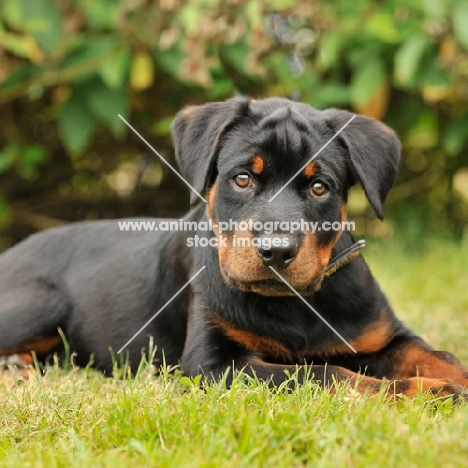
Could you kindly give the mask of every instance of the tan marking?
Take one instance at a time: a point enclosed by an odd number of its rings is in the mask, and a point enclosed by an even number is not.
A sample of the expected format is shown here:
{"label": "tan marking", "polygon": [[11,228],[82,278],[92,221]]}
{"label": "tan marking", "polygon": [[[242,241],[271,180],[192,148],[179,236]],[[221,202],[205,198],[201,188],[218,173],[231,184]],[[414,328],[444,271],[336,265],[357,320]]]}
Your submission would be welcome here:
{"label": "tan marking", "polygon": [[305,167],[304,171],[304,175],[308,178],[310,178],[314,176],[316,172],[317,169],[316,164],[315,162],[311,162]]}
{"label": "tan marking", "polygon": [[[376,352],[384,348],[394,337],[394,324],[391,313],[388,309],[383,309],[378,319],[369,325],[355,338],[349,338],[348,341],[355,350],[360,353],[369,353]],[[330,357],[339,354],[348,354],[352,352],[348,346],[343,342],[333,346],[329,346],[323,351],[319,351],[311,350],[308,355],[318,354],[322,357]]]}
{"label": "tan marking", "polygon": [[340,213],[341,223],[342,223],[346,220],[347,214],[347,207],[346,203],[343,203],[341,207]]}
{"label": "tan marking", "polygon": [[28,353],[35,352],[39,356],[46,356],[51,353],[58,349],[58,347],[62,344],[62,340],[60,336],[45,336],[35,338],[30,342],[24,345],[19,347],[6,350],[0,350],[0,356],[5,355],[11,355],[15,354],[22,355]]}
{"label": "tan marking", "polygon": [[350,341],[350,343],[358,352],[367,353],[377,352],[386,346],[394,337],[394,328],[389,320],[385,319],[380,319],[370,324],[360,336]]}
{"label": "tan marking", "polygon": [[[333,238],[329,244],[321,248],[320,255],[319,254],[320,260],[320,266],[325,265],[325,269],[329,262],[330,262],[332,251],[334,247],[340,238],[342,234],[342,227],[340,230],[335,232],[335,234]],[[340,221],[342,226],[346,219],[347,213],[347,207],[346,203],[343,203],[340,212]]]}
{"label": "tan marking", "polygon": [[293,356],[291,352],[286,346],[274,339],[269,337],[258,335],[250,331],[244,330],[223,317],[216,315],[212,320],[213,325],[222,330],[224,334],[235,342],[240,344],[249,351],[259,354],[265,357],[269,357],[278,360],[282,360],[290,362],[294,362]]}
{"label": "tan marking", "polygon": [[468,368],[458,363],[451,363],[443,359],[434,352],[425,349],[421,347],[416,343],[410,343],[401,352],[401,361],[395,367],[394,374],[388,377],[396,379],[403,379],[417,376],[432,379],[450,379],[464,386],[468,386]]}
{"label": "tan marking", "polygon": [[252,170],[254,174],[259,175],[263,172],[265,164],[265,162],[262,156],[261,155],[257,155],[253,158],[252,163]]}
{"label": "tan marking", "polygon": [[212,220],[213,224],[216,224],[216,220],[214,211],[214,207],[217,189],[217,187],[215,183],[214,185],[209,188],[207,192],[207,206],[208,218]]}
{"label": "tan marking", "polygon": [[22,353],[16,355],[21,363],[22,365],[26,366],[34,364],[34,361],[33,357],[31,353]]}
{"label": "tan marking", "polygon": [[[430,392],[436,395],[444,396],[455,395],[463,391],[462,387],[449,380],[415,377],[402,380],[382,380],[371,377],[358,374],[341,367],[336,367],[333,374],[338,382],[343,381],[347,381],[351,386],[361,394],[374,395],[379,393],[381,388],[384,390],[386,400],[393,400],[401,395],[411,398],[418,394],[420,391],[424,393]],[[328,386],[330,392],[334,393],[334,385]]]}
{"label": "tan marking", "polygon": [[320,248],[317,248],[318,268],[319,273],[317,276],[321,275],[321,279],[314,289],[314,293],[321,289],[321,284],[324,278],[324,274],[327,267],[331,259],[333,249],[337,242],[341,236],[342,232],[341,230],[336,232],[330,242],[326,245]]}
{"label": "tan marking", "polygon": [[[437,379],[429,378],[413,377],[408,379],[391,381],[388,385],[387,398],[396,397],[401,394],[407,397],[412,398],[420,392],[423,393],[430,393],[434,395],[445,397],[453,395],[458,395],[464,392],[463,387],[448,379]],[[393,395],[389,394],[391,391]]]}

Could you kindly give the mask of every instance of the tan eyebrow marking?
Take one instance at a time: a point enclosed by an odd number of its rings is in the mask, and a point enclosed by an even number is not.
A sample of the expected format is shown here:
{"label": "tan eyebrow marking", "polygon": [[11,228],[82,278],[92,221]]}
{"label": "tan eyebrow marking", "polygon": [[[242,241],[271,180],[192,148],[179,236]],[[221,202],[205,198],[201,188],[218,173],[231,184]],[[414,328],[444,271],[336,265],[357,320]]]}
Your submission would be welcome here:
{"label": "tan eyebrow marking", "polygon": [[265,164],[265,162],[262,156],[261,155],[257,155],[253,158],[252,163],[252,170],[254,174],[259,175],[263,172]]}
{"label": "tan eyebrow marking", "polygon": [[310,178],[314,176],[317,168],[315,162],[310,162],[312,163],[308,164],[304,170],[304,175],[308,178]]}

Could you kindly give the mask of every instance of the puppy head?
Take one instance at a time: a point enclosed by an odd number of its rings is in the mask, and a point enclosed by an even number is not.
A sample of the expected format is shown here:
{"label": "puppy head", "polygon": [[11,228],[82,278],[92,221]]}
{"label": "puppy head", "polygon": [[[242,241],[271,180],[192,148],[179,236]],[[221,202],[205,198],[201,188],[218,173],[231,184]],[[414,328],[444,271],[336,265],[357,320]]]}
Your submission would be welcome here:
{"label": "puppy head", "polygon": [[[318,289],[333,248],[341,233],[340,229],[324,229],[324,222],[330,227],[345,220],[348,188],[358,181],[363,187],[367,197],[379,218],[383,217],[383,204],[396,176],[399,162],[400,145],[393,131],[380,122],[358,115],[332,140],[334,136],[354,115],[337,109],[318,111],[304,104],[276,98],[254,101],[242,99],[191,107],[179,113],[173,124],[176,156],[183,175],[198,192],[208,189],[208,213],[216,226],[214,230],[219,241],[218,252],[221,274],[230,287],[270,296],[291,295],[291,291],[275,274],[272,268],[281,274],[286,281],[302,294],[309,294]],[[307,162],[320,150],[319,154],[311,164]]]}

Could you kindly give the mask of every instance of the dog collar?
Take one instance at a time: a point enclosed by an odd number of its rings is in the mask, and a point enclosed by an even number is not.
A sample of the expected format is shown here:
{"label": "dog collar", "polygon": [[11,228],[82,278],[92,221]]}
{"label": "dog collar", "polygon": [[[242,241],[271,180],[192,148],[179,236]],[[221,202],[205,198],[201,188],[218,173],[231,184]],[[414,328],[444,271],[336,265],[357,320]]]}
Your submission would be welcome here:
{"label": "dog collar", "polygon": [[366,244],[365,240],[360,240],[355,243],[341,252],[333,258],[329,263],[324,273],[324,277],[328,277],[332,275],[339,269],[345,265],[349,263],[361,254],[362,250],[365,248]]}

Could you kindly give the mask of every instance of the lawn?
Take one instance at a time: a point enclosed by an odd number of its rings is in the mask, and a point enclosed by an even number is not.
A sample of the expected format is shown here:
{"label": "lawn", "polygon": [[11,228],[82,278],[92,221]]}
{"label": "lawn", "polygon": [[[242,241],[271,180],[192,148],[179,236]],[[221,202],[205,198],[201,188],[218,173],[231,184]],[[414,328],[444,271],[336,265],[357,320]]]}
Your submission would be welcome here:
{"label": "lawn", "polygon": [[[468,466],[468,404],[453,405],[451,400],[440,400],[421,395],[412,400],[385,403],[382,396],[362,397],[343,385],[335,396],[322,391],[311,382],[291,392],[281,389],[273,391],[258,383],[236,380],[231,390],[226,390],[222,384],[213,385],[204,391],[178,375],[165,374],[158,378],[153,377],[148,366],[143,366],[137,378],[105,378],[91,370],[60,370],[52,366],[42,378],[32,372],[29,382],[17,384],[11,375],[0,375],[0,466],[17,467],[110,467],[125,466],[166,467],[300,467],[437,467]],[[468,249],[440,241],[429,245],[417,254],[406,251],[395,243],[370,245],[364,255],[401,317],[416,331],[438,348],[451,351],[468,364]]]}

